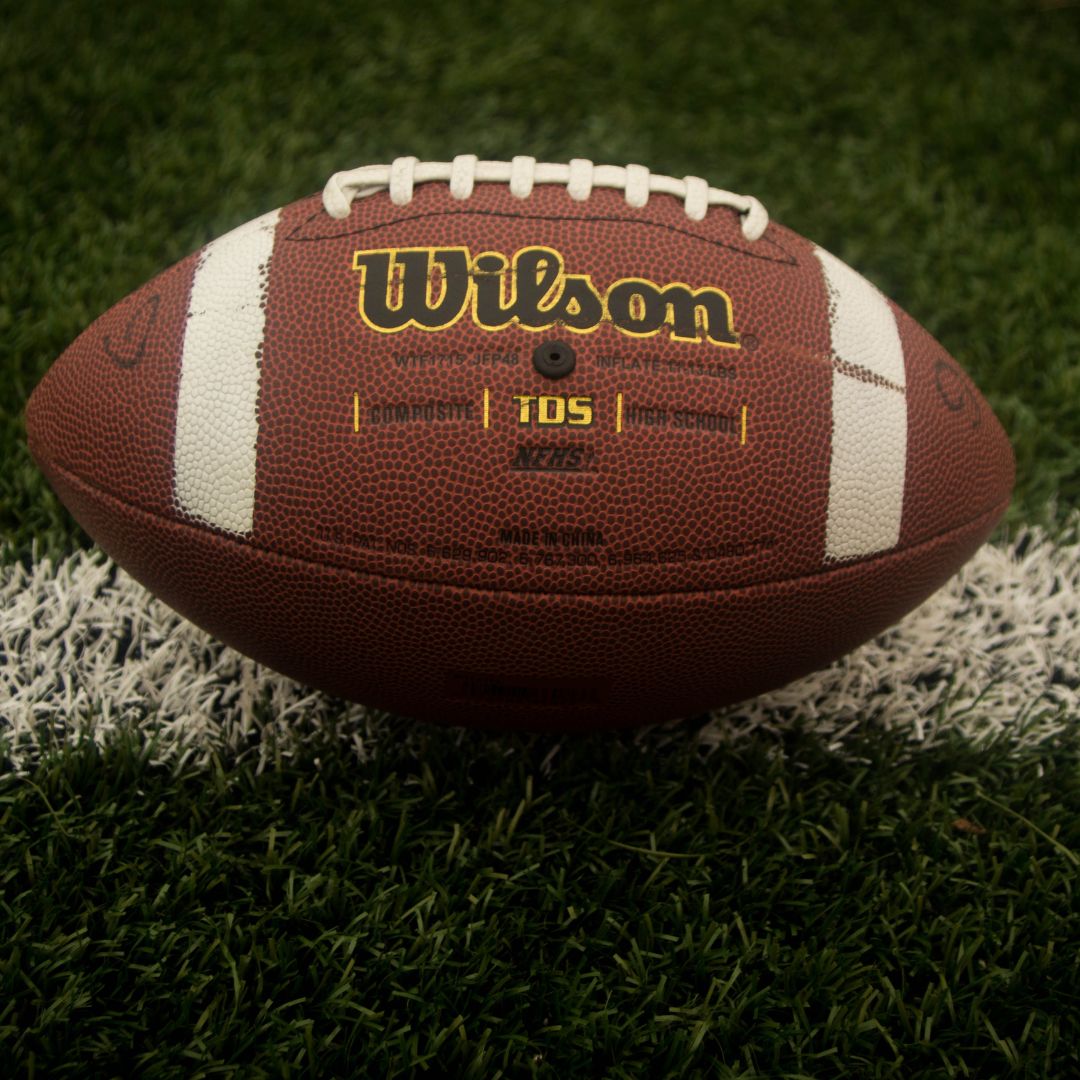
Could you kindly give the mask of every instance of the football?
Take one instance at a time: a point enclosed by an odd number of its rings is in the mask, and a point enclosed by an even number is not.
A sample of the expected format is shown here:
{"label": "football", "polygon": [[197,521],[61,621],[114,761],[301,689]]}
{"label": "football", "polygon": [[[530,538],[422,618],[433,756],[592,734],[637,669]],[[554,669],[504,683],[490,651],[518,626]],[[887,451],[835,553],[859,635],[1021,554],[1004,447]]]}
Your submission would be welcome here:
{"label": "football", "polygon": [[321,192],[243,224],[157,276],[97,319],[53,364],[27,405],[28,443],[44,474],[76,519],[115,560],[177,611],[234,648],[312,687],[404,715],[462,724],[580,731],[658,721],[745,699],[825,665],[890,625],[944,583],[984,541],[1008,505],[1015,467],[1007,436],[969,377],[926,330],[840,259],[772,221],[756,199],[632,166],[480,160],[465,154],[445,163],[405,159],[334,174]]}

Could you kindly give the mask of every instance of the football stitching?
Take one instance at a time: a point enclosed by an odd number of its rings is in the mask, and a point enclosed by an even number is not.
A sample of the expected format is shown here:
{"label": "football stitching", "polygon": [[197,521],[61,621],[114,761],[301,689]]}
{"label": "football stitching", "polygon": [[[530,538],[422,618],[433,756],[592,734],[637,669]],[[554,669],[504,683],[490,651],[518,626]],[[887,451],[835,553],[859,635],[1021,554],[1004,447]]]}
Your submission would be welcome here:
{"label": "football stitching", "polygon": [[609,215],[596,215],[585,218],[570,216],[488,210],[445,209],[395,217],[391,220],[368,226],[345,228],[340,231],[314,236],[303,236],[297,234],[314,221],[327,217],[321,209],[298,224],[289,232],[282,235],[280,239],[297,243],[311,243],[368,233],[414,221],[443,217],[455,218],[467,216],[489,218],[499,217],[520,221],[547,221],[564,223],[599,222],[640,225],[660,229],[736,253],[740,255],[768,262],[796,266],[800,265],[799,260],[771,237],[764,237],[754,242],[755,246],[770,244],[781,252],[781,256],[751,251],[719,240],[712,239],[672,225],[640,218]]}

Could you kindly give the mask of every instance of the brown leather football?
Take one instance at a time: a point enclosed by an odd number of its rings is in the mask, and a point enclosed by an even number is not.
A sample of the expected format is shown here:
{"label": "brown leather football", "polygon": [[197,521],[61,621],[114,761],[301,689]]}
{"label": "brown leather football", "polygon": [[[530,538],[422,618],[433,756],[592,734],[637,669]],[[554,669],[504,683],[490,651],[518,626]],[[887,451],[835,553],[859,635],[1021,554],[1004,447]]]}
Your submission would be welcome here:
{"label": "brown leather football", "polygon": [[985,540],[1009,500],[1015,465],[1005,433],[965,372],[923,328],[840,260],[769,219],[757,200],[631,167],[486,161],[463,155],[449,164],[399,160],[334,175],[323,192],[258,218],[205,246],[104,313],[57,360],[29,401],[26,420],[32,453],[70,511],[111,556],[176,610],[235,648],[316,688],[404,714],[458,723],[580,730],[660,720],[747,698],[824,665],[885,628],[940,586]]}

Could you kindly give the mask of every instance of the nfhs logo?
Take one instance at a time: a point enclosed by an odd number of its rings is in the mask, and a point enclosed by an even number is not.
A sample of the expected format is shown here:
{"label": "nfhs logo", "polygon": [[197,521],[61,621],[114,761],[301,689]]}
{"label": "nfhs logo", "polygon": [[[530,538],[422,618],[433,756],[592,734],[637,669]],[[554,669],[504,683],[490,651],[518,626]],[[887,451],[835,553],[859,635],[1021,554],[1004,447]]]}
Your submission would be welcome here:
{"label": "nfhs logo", "polygon": [[363,322],[375,332],[394,333],[411,327],[426,331],[445,330],[468,315],[478,327],[494,332],[512,326],[539,332],[555,326],[577,333],[590,333],[606,322],[623,334],[644,338],[667,330],[671,339],[739,349],[729,295],[715,287],[693,287],[680,282],[661,284],[641,277],[620,278],[602,291],[588,274],[567,274],[562,255],[553,248],[533,246],[519,249],[510,260],[500,252],[486,251],[473,255],[467,247],[355,250],[351,267],[360,274],[358,309]]}
{"label": "nfhs logo", "polygon": [[511,462],[511,469],[517,471],[561,472],[582,472],[593,471],[596,467],[596,452],[590,447],[550,445],[539,446],[519,446]]}

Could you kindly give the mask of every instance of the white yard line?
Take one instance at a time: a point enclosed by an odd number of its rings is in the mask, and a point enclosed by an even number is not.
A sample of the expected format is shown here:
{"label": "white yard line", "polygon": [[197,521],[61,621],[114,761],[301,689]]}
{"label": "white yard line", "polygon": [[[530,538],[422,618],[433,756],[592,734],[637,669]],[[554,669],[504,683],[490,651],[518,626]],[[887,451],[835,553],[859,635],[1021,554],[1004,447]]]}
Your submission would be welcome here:
{"label": "white yard line", "polygon": [[[17,772],[30,768],[46,747],[90,737],[101,743],[121,727],[156,739],[155,756],[163,762],[209,763],[212,754],[255,756],[263,765],[329,730],[361,758],[375,752],[382,738],[401,738],[401,726],[301,687],[228,649],[187,623],[96,551],[77,553],[56,567],[48,562],[0,568],[0,739]],[[973,740],[1002,735],[1018,747],[1042,745],[1080,715],[1080,543],[1057,546],[1040,530],[1027,530],[1006,546],[985,546],[957,577],[894,628],[825,670],[782,689],[717,713],[698,735],[705,747],[730,745],[753,734],[781,730],[794,716],[844,754],[851,733],[872,726],[904,737],[914,752],[955,731]]]}

